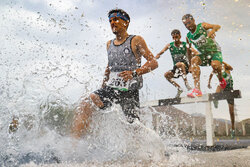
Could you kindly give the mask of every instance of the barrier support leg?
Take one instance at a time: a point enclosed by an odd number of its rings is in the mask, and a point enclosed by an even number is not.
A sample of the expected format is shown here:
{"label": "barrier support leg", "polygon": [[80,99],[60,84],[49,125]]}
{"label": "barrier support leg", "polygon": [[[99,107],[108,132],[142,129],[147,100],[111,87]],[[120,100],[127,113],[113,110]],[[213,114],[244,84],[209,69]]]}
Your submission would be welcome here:
{"label": "barrier support leg", "polygon": [[214,141],[213,136],[214,138],[213,123],[213,118],[211,105],[211,101],[207,101],[209,102],[206,102],[206,134],[207,146],[212,146],[214,145]]}

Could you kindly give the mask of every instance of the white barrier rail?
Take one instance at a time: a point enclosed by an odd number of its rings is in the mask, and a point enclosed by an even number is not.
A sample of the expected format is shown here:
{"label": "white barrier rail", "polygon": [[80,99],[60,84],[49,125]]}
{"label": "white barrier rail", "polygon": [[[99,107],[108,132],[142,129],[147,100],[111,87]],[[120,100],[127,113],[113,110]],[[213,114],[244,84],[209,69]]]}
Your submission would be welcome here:
{"label": "white barrier rail", "polygon": [[241,98],[241,94],[240,90],[234,90],[232,91],[225,91],[218,93],[214,93],[204,94],[203,96],[194,98],[185,97],[175,98],[163,99],[151,101],[146,102],[141,104],[141,108],[149,106],[151,107],[160,106],[174,105],[183,104],[193,103],[204,102],[206,103],[206,132],[207,146],[212,146],[214,145],[214,141],[213,120],[212,109],[211,105],[211,101],[216,100],[224,100],[237,98]]}

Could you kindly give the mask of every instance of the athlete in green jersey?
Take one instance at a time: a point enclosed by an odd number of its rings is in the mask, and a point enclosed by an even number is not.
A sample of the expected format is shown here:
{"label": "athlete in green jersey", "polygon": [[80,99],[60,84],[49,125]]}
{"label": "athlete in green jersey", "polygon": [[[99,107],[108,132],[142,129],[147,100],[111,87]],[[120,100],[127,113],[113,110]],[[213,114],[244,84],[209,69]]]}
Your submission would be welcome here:
{"label": "athlete in green jersey", "polygon": [[[176,97],[179,97],[180,95],[183,91],[179,84],[178,84],[172,79],[175,78],[179,78],[181,75],[183,79],[186,87],[189,90],[193,89],[189,86],[186,76],[188,72],[189,66],[189,60],[191,60],[190,56],[188,56],[189,50],[189,49],[186,42],[184,42],[180,41],[181,37],[181,34],[179,30],[176,29],[171,32],[171,35],[174,41],[168,44],[156,55],[156,59],[159,59],[162,54],[167,50],[169,49],[172,57],[173,62],[173,66],[174,65],[172,70],[170,70],[164,74],[165,78],[178,89]],[[193,50],[195,49],[190,48]],[[198,53],[197,50],[196,53]]]}
{"label": "athlete in green jersey", "polygon": [[[233,69],[230,65],[224,62],[221,63],[223,63],[222,67],[223,66],[222,74],[227,84],[225,89],[223,90],[220,85],[218,87],[217,85],[216,93],[224,91],[232,91],[233,89],[233,81],[230,70],[231,72]],[[228,99],[227,102],[228,102],[229,110],[231,121],[232,128],[231,133],[231,137],[234,138],[235,134],[235,128],[234,124],[235,122],[234,105],[234,99]],[[211,88],[211,85],[210,85],[212,77],[213,77],[214,72],[213,71],[210,75],[208,83],[208,88],[212,89]],[[218,108],[218,101],[216,100],[212,101],[214,102],[215,108]]]}
{"label": "athlete in green jersey", "polygon": [[202,96],[202,93],[200,89],[200,67],[198,66],[209,66],[211,65],[213,69],[218,75],[217,75],[222,89],[225,89],[226,85],[226,82],[222,75],[222,57],[221,50],[214,38],[215,36],[215,32],[219,30],[221,26],[202,22],[204,23],[197,24],[196,26],[195,20],[192,15],[188,14],[187,14],[183,16],[182,20],[185,26],[189,31],[187,35],[187,41],[191,44],[193,44],[200,53],[199,55],[193,57],[191,61],[191,69],[194,80],[194,84],[195,88],[193,91],[188,94],[189,97]]}

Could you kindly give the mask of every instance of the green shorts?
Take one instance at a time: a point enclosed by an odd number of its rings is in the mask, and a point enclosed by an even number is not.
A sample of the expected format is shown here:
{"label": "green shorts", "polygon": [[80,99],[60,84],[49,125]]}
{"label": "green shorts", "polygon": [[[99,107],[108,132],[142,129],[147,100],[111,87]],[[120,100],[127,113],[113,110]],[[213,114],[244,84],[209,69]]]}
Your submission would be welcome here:
{"label": "green shorts", "polygon": [[209,66],[211,65],[211,61],[216,60],[220,61],[222,64],[223,59],[222,57],[222,53],[220,52],[216,52],[212,54],[208,53],[210,54],[207,54],[203,53],[205,54],[200,54],[198,55],[200,58],[202,62],[200,66]]}

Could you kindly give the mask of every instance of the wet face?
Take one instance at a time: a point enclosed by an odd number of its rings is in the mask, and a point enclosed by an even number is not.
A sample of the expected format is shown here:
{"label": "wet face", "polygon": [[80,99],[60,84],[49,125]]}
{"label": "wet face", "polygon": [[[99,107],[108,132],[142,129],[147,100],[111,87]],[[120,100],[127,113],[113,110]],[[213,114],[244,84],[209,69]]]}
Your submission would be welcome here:
{"label": "wet face", "polygon": [[128,22],[127,22],[124,20],[118,17],[113,17],[109,20],[111,28],[113,33],[116,34],[120,32],[125,31],[127,30]]}
{"label": "wet face", "polygon": [[182,20],[184,25],[185,25],[185,26],[189,31],[194,32],[196,28],[195,20],[193,19],[184,19],[186,20]]}
{"label": "wet face", "polygon": [[179,34],[172,34],[172,38],[175,42],[179,42],[181,38],[181,35]]}

